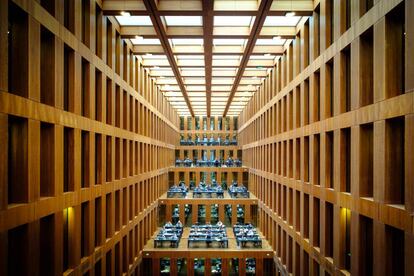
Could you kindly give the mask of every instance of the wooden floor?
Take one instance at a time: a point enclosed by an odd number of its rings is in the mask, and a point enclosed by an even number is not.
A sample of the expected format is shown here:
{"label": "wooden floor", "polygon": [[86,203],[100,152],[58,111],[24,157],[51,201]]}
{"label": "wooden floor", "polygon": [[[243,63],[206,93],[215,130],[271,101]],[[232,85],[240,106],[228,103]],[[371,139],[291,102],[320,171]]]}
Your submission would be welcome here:
{"label": "wooden floor", "polygon": [[227,227],[226,229],[229,240],[229,248],[188,248],[187,243],[190,231],[190,227],[185,227],[178,248],[154,248],[154,239],[161,228],[156,232],[143,249],[143,258],[175,257],[173,258],[245,258],[249,257],[262,258],[273,258],[273,252],[271,247],[268,242],[263,236],[261,232],[257,230],[262,240],[262,248],[238,248],[232,227]]}

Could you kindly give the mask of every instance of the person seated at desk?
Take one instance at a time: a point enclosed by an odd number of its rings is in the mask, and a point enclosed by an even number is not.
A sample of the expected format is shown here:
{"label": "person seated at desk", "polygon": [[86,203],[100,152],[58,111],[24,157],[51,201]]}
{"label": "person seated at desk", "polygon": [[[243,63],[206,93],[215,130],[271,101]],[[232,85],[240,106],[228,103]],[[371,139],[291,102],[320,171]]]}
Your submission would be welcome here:
{"label": "person seated at desk", "polygon": [[227,162],[225,162],[227,167],[232,167],[234,163],[234,162],[231,156],[225,161]]}
{"label": "person seated at desk", "polygon": [[213,135],[211,135],[209,140],[208,145],[213,145],[214,143],[214,139]]}
{"label": "person seated at desk", "polygon": [[185,163],[183,164],[187,167],[191,167],[192,164],[192,160],[190,158],[186,157],[183,162]]}
{"label": "person seated at desk", "polygon": [[187,140],[187,145],[194,145],[194,141],[192,140],[192,136],[190,135],[188,135]]}
{"label": "person seated at desk", "polygon": [[181,166],[182,162],[178,157],[175,162],[175,165],[178,166],[176,167]]}
{"label": "person seated at desk", "polygon": [[186,190],[187,189],[184,181],[180,181],[177,187],[182,188],[180,189]]}
{"label": "person seated at desk", "polygon": [[209,230],[206,234],[206,242],[208,248],[212,242],[212,232]]}
{"label": "person seated at desk", "polygon": [[219,263],[217,263],[212,269],[212,273],[221,273],[221,267]]}
{"label": "person seated at desk", "polygon": [[228,136],[226,136],[226,137],[223,144],[226,146],[229,146],[230,145],[230,141]]}
{"label": "person seated at desk", "polygon": [[230,188],[234,188],[238,187],[238,184],[236,180],[232,180],[232,184],[231,184]]}
{"label": "person seated at desk", "polygon": [[234,135],[230,143],[232,145],[237,145],[237,140],[235,135]]}
{"label": "person seated at desk", "polygon": [[224,224],[220,221],[218,221],[216,225],[221,228],[224,228]]}
{"label": "person seated at desk", "polygon": [[236,167],[241,167],[242,163],[240,159],[236,158],[235,157],[234,163]]}
{"label": "person seated at desk", "polygon": [[220,161],[217,159],[214,160],[214,165],[215,167],[219,167],[220,165]]}
{"label": "person seated at desk", "polygon": [[204,135],[202,143],[204,145],[208,145],[208,140],[206,135]]}
{"label": "person seated at desk", "polygon": [[200,141],[201,143],[199,135],[196,135],[195,143],[196,145],[200,145]]}

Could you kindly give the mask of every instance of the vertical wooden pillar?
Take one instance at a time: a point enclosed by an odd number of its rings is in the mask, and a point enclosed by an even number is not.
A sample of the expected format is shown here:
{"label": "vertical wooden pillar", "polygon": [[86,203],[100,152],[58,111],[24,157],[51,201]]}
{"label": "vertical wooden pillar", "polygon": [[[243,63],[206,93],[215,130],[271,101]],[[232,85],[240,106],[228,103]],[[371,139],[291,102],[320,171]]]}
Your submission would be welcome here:
{"label": "vertical wooden pillar", "polygon": [[177,258],[170,258],[170,274],[171,276],[175,276],[178,275]]}
{"label": "vertical wooden pillar", "polygon": [[236,224],[237,222],[237,206],[236,204],[232,204],[232,212],[231,221],[232,225]]}
{"label": "vertical wooden pillar", "polygon": [[152,258],[152,275],[156,276],[160,275],[160,258]]}
{"label": "vertical wooden pillar", "polygon": [[203,275],[207,276],[210,276],[211,274],[211,260],[210,258],[206,258],[205,261],[205,274]]}
{"label": "vertical wooden pillar", "polygon": [[192,258],[187,258],[187,275],[194,275],[194,259]]}
{"label": "vertical wooden pillar", "polygon": [[185,171],[184,174],[184,183],[185,181],[186,185],[189,185],[190,179],[189,174],[191,173],[189,171]]}
{"label": "vertical wooden pillar", "polygon": [[412,15],[414,12],[414,1],[404,1],[405,5],[405,63],[405,88],[406,92],[414,92],[414,78],[412,77],[414,74],[414,18]]}
{"label": "vertical wooden pillar", "polygon": [[239,274],[240,276],[244,276],[246,273],[246,259],[244,258],[240,258],[238,259],[239,263]]}
{"label": "vertical wooden pillar", "polygon": [[184,225],[185,221],[185,206],[184,204],[180,204],[179,207],[179,218],[180,220]]}
{"label": "vertical wooden pillar", "polygon": [[251,223],[251,206],[252,205],[248,204],[243,205],[245,206],[245,214],[244,212],[245,218],[245,223]]}
{"label": "vertical wooden pillar", "polygon": [[192,204],[192,223],[195,224],[198,220],[198,204]]}
{"label": "vertical wooden pillar", "polygon": [[225,258],[223,258],[221,259],[222,263],[221,267],[222,273],[222,275],[228,275],[229,273],[229,259]]}
{"label": "vertical wooden pillar", "polygon": [[206,223],[210,223],[211,221],[211,206],[210,204],[206,204],[205,206],[206,214]]}
{"label": "vertical wooden pillar", "polygon": [[225,205],[221,204],[219,204],[218,207],[219,217],[219,221],[223,222],[224,224],[225,218]]}
{"label": "vertical wooden pillar", "polygon": [[374,103],[384,100],[387,96],[386,82],[387,78],[386,74],[387,70],[385,67],[387,66],[386,61],[386,51],[387,53],[386,44],[386,22],[385,18],[381,18],[374,26],[373,44],[374,50],[373,63],[375,68],[373,78],[374,98],[373,96]]}
{"label": "vertical wooden pillar", "polygon": [[171,223],[172,219],[172,205],[170,204],[166,204],[166,221],[170,221]]}
{"label": "vertical wooden pillar", "polygon": [[2,72],[0,75],[0,91],[8,91],[8,62],[8,25],[9,27],[8,20],[8,1],[1,1],[0,4],[0,60],[3,60],[0,64],[0,72]]}
{"label": "vertical wooden pillar", "polygon": [[172,184],[178,184],[180,179],[179,178],[179,172],[177,171],[175,172],[174,173],[174,183]]}
{"label": "vertical wooden pillar", "polygon": [[386,162],[386,151],[385,146],[386,140],[385,135],[386,137],[386,124],[384,120],[380,121],[374,122],[373,137],[374,141],[373,156],[373,191],[374,201],[381,202],[379,203],[384,203],[385,195],[384,196],[385,191],[386,181],[386,168],[385,170]]}
{"label": "vertical wooden pillar", "polygon": [[195,185],[197,186],[199,184],[200,180],[200,172],[195,172]]}
{"label": "vertical wooden pillar", "polygon": [[263,265],[264,259],[262,258],[256,258],[256,268],[254,269],[256,269],[255,273],[256,271],[256,276],[260,276],[264,275],[264,263]]}

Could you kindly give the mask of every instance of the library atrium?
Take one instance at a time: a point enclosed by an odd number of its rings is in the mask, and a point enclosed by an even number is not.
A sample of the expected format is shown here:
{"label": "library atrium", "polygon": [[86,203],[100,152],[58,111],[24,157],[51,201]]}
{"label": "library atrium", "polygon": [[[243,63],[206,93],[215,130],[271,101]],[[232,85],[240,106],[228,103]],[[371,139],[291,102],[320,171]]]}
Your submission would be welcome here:
{"label": "library atrium", "polygon": [[172,275],[292,275],[333,276],[364,275],[414,275],[414,0],[0,0],[0,275],[133,276]]}

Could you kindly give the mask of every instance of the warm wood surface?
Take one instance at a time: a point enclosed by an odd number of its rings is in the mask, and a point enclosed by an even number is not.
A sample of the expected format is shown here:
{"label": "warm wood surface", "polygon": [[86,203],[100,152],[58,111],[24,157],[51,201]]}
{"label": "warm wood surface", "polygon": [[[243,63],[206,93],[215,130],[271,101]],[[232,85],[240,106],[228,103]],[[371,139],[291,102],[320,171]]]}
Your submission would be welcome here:
{"label": "warm wood surface", "polygon": [[[227,227],[226,229],[229,240],[229,248],[193,248],[189,249],[187,246],[188,237],[190,232],[190,227],[185,227],[178,248],[154,248],[154,243],[153,239],[158,232],[158,230],[155,234],[147,243],[143,250],[143,254],[144,258],[160,258],[164,257],[185,258],[245,258],[249,257],[258,258],[273,258],[273,252],[271,247],[265,239],[262,240],[262,248],[237,248],[236,240],[232,228]],[[259,236],[263,237],[259,230]]]}

